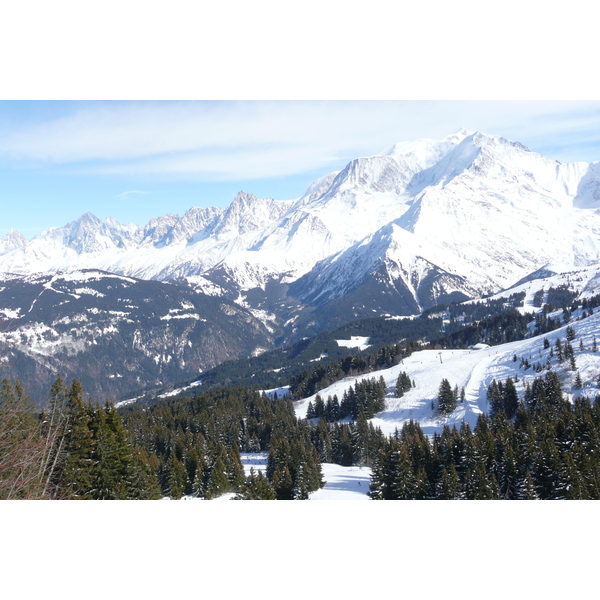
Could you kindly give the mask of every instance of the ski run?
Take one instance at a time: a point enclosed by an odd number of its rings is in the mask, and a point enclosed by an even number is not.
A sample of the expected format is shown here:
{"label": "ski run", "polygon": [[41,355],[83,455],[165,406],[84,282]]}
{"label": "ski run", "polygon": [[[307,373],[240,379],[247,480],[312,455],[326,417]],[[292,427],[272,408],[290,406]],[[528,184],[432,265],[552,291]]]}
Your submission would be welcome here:
{"label": "ski run", "polygon": [[[570,399],[584,395],[592,397],[600,393],[600,350],[594,351],[594,339],[600,339],[600,311],[583,319],[580,310],[575,312],[569,324],[546,334],[496,346],[479,345],[470,349],[426,350],[415,352],[396,366],[338,381],[318,393],[324,400],[336,394],[340,400],[347,389],[363,379],[383,377],[387,387],[386,408],[370,421],[387,436],[410,420],[418,422],[426,435],[441,434],[444,425],[459,428],[463,420],[474,428],[481,413],[489,413],[487,390],[493,379],[504,382],[509,376],[513,379],[521,399],[526,385],[545,372],[536,372],[534,364],[546,365],[552,349],[556,347],[556,340],[566,341],[566,328],[571,327],[575,332],[576,338],[571,342],[575,350],[577,370],[571,370],[568,360],[557,366],[555,355],[552,359],[552,369],[559,375],[563,389]],[[367,500],[368,496],[371,468],[355,466],[347,467],[326,463],[322,465],[325,487],[310,494],[310,500]],[[464,388],[465,402],[458,401],[456,410],[446,415],[440,415],[436,407],[440,382],[445,378],[460,391]],[[257,471],[266,469],[267,453],[242,453],[242,460],[247,475],[252,467]],[[395,395],[396,382],[401,372],[406,372],[416,385],[399,399]],[[315,401],[316,394],[295,403],[296,416],[305,419],[308,404]],[[280,388],[265,393],[282,395],[288,389]],[[575,382],[578,371],[582,381],[582,387],[577,390]],[[218,500],[228,500],[234,498],[234,493],[221,496]],[[527,359],[531,366],[526,369],[521,364],[521,359]],[[549,341],[548,348],[544,348],[544,337]]]}

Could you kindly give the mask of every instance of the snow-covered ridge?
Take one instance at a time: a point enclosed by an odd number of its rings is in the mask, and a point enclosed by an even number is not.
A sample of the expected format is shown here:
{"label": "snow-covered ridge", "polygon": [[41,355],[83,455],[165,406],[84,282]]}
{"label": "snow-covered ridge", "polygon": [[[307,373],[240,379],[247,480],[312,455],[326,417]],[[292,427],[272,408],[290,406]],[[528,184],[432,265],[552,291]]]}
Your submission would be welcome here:
{"label": "snow-covered ridge", "polygon": [[0,239],[0,275],[24,275],[92,268],[144,279],[196,278],[196,285],[207,293],[221,295],[232,286],[238,291],[264,289],[272,281],[290,284],[316,269],[331,274],[327,288],[319,291],[322,301],[345,294],[358,280],[355,270],[338,266],[348,259],[354,265],[359,258],[364,278],[383,265],[393,286],[397,280],[414,295],[414,306],[421,306],[421,282],[427,280],[430,293],[435,279],[439,282],[436,294],[459,292],[470,295],[498,292],[547,264],[560,262],[568,268],[585,267],[600,261],[600,163],[562,164],[530,151],[519,143],[483,133],[463,130],[439,140],[424,139],[396,144],[384,154],[354,159],[343,169],[314,181],[300,199],[281,201],[240,192],[226,209],[193,207],[181,217],[171,214],[151,220],[146,226],[123,225],[113,218],[102,221],[89,213],[63,227],[48,230],[28,241],[15,231]]}
{"label": "snow-covered ridge", "polygon": [[[415,352],[395,367],[341,380],[318,392],[322,399],[337,395],[339,401],[347,389],[362,380],[383,377],[387,387],[386,408],[371,420],[374,426],[380,427],[385,435],[393,434],[396,428],[401,429],[404,422],[411,420],[418,422],[426,434],[441,433],[444,425],[460,427],[462,420],[474,427],[480,414],[489,412],[487,390],[493,379],[504,382],[509,376],[516,381],[516,388],[522,400],[526,384],[547,373],[547,365],[550,360],[552,370],[557,373],[567,397],[587,396],[593,398],[600,393],[600,350],[594,351],[594,339],[600,345],[600,311],[586,318],[575,320],[582,315],[579,309],[569,324],[543,335],[491,347],[481,344],[479,349],[429,350]],[[465,388],[465,403],[458,402],[456,409],[448,415],[442,415],[433,407],[443,377],[459,389]],[[575,331],[574,347],[577,370],[571,370],[568,360],[559,365],[556,356],[550,357],[558,338],[565,344],[568,325]],[[415,386],[400,398],[395,397],[396,380],[403,371],[415,382]],[[305,418],[308,404],[315,401],[316,394],[295,403],[296,416]],[[533,368],[524,369],[519,358],[526,358]],[[582,388],[576,388],[577,371],[582,381]],[[533,366],[539,362],[543,370],[537,373]],[[544,337],[549,341],[549,348],[543,348]]]}

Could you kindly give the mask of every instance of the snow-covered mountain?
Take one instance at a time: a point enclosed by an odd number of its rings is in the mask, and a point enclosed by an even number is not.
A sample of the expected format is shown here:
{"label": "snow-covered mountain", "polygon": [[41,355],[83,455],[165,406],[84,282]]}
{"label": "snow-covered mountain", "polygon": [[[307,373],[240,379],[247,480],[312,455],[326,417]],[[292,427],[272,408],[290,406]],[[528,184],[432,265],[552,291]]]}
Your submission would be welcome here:
{"label": "snow-covered mountain", "polygon": [[[170,215],[154,219],[144,227],[120,224],[114,219],[100,220],[89,213],[61,228],[48,230],[28,242],[14,231],[0,241],[0,273],[22,275],[92,268],[144,279],[166,280],[188,278],[196,288],[209,294],[226,295],[255,309],[271,311],[285,324],[300,304],[316,314],[321,327],[327,325],[325,314],[345,310],[347,319],[366,314],[361,310],[409,315],[443,301],[498,292],[550,263],[565,270],[600,263],[600,163],[562,164],[530,151],[521,144],[483,133],[462,131],[442,139],[399,143],[379,155],[354,159],[342,170],[315,181],[300,199],[282,202],[240,192],[227,209],[194,207],[182,216]],[[354,293],[352,315],[339,303]]]}
{"label": "snow-covered mountain", "polygon": [[58,372],[67,377],[78,377],[96,400],[115,399],[150,385],[159,386],[196,377],[199,373],[224,361],[256,354],[273,345],[273,337],[270,328],[244,308],[226,299],[207,296],[182,285],[124,277],[94,270],[61,274],[7,278],[0,287],[0,363],[6,377],[26,383],[28,393],[39,402]]}

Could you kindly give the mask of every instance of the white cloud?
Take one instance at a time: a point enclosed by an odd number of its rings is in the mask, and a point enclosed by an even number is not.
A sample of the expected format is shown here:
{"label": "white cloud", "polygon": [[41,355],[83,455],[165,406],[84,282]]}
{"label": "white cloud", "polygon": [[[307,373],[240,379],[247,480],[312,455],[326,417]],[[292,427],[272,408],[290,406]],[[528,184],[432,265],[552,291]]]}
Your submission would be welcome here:
{"label": "white cloud", "polygon": [[551,157],[572,160],[571,156],[587,156],[587,160],[600,159],[600,150],[593,159],[582,148],[600,146],[600,103],[560,101],[300,101],[235,102],[136,102],[87,104],[69,115],[26,126],[17,125],[0,139],[0,155],[14,164],[76,168],[79,172],[197,177],[212,180],[229,180],[283,176],[302,173],[318,168],[336,167],[349,158],[377,153],[400,141],[424,137],[441,138],[463,127],[509,138],[541,151],[547,148],[562,155]]}
{"label": "white cloud", "polygon": [[142,195],[151,193],[149,191],[131,190],[132,191],[127,191],[122,193],[115,196],[115,198],[119,198],[126,199],[130,197],[131,195],[135,195],[142,194]]}

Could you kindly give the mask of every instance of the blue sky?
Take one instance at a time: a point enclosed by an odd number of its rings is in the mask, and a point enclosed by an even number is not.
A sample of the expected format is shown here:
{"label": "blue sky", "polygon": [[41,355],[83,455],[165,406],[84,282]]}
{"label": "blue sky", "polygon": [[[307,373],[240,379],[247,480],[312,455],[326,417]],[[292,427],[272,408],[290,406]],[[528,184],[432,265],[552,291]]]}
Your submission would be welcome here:
{"label": "blue sky", "polygon": [[147,223],[148,219],[170,213],[182,214],[193,205],[225,207],[239,190],[283,200],[299,197],[315,178],[343,167],[351,158],[382,152],[397,142],[422,137],[441,138],[462,128],[504,136],[560,162],[600,160],[600,101],[388,101],[110,101],[0,101],[0,206],[3,215],[0,236],[13,227],[29,238],[46,228],[61,226],[89,210],[102,219],[112,216],[123,222]]}

